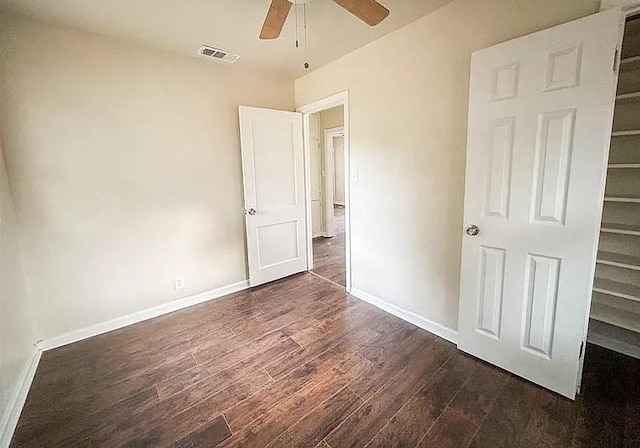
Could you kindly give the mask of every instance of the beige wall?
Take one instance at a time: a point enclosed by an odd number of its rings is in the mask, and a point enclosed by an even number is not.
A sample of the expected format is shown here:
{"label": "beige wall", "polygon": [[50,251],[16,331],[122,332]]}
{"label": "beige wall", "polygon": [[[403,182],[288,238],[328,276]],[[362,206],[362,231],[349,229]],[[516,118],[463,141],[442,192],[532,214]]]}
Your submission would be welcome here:
{"label": "beige wall", "polygon": [[36,340],[35,330],[29,305],[19,249],[19,238],[17,221],[5,170],[3,154],[0,147],[0,304],[0,438],[2,438],[4,426],[10,400],[18,385],[21,375],[31,358],[35,350],[34,344]]}
{"label": "beige wall", "polygon": [[[261,72],[244,72],[215,62],[184,57],[99,36],[0,15],[0,128],[7,158],[7,167],[24,236],[24,260],[40,337],[44,339],[193,294],[247,279],[245,247],[237,106],[241,104],[291,110],[293,106],[293,81]],[[173,277],[184,274],[186,288],[174,291]]]}
{"label": "beige wall", "polygon": [[412,312],[450,328],[457,328],[460,255],[462,228],[468,90],[471,53],[476,50],[598,11],[598,0],[458,0],[387,36],[297,80],[295,86],[297,105],[302,105],[344,90],[349,90],[351,169],[358,172],[359,182],[351,185],[352,276],[354,286]]}
{"label": "beige wall", "polygon": [[337,127],[344,126],[344,106],[338,106],[324,111],[320,112],[321,125],[323,136],[325,130]]}

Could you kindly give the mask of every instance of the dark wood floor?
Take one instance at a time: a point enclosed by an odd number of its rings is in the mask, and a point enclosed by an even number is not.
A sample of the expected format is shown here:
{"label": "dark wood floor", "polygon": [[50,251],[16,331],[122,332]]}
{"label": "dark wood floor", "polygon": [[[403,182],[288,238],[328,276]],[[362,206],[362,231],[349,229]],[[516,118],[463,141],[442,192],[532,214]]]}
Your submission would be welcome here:
{"label": "dark wood floor", "polygon": [[306,273],[262,287],[205,304],[44,353],[13,441],[13,447],[215,447],[449,447],[640,447],[640,362],[593,346],[587,347],[584,394],[574,403],[455,350],[455,346],[350,296],[335,284]]}
{"label": "dark wood floor", "polygon": [[314,267],[313,272],[342,286],[346,286],[346,271],[345,234],[345,208],[341,206],[334,206],[334,236],[330,238],[319,237],[313,239],[313,245]]}

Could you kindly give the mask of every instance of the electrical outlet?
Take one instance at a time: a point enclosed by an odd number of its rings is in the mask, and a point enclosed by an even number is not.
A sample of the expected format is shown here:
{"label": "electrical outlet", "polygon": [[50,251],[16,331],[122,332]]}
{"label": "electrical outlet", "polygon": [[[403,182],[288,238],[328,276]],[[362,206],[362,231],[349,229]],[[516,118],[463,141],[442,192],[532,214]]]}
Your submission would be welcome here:
{"label": "electrical outlet", "polygon": [[174,278],[174,282],[175,288],[176,290],[183,289],[185,285],[185,283],[184,276],[178,276]]}

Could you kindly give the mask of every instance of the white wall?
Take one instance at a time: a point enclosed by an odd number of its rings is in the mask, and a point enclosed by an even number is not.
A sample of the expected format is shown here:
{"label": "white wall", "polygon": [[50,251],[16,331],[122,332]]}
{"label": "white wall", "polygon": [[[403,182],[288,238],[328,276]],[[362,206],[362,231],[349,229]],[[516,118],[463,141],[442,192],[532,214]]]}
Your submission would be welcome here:
{"label": "white wall", "polygon": [[[101,36],[0,15],[0,129],[7,160],[7,169],[24,237],[24,260],[40,338],[45,339],[193,294],[247,279],[237,105],[241,104],[293,110],[293,81],[262,72],[246,72],[211,61],[179,56]],[[173,279],[177,274],[185,276],[186,288],[174,291]]]}
{"label": "white wall", "polygon": [[0,440],[5,433],[5,426],[11,399],[17,388],[23,372],[28,364],[35,350],[36,335],[27,294],[22,267],[22,262],[19,249],[19,237],[18,226],[5,169],[2,148],[0,148],[0,301]]}
{"label": "white wall", "polygon": [[344,106],[338,106],[330,109],[325,110],[320,113],[321,121],[322,132],[328,129],[339,127],[344,125]]}
{"label": "white wall", "polygon": [[354,286],[393,304],[450,328],[457,328],[460,256],[462,229],[467,113],[470,56],[473,51],[595,12],[599,6],[598,0],[458,0],[411,24],[297,80],[295,84],[297,105],[303,105],[344,90],[349,90],[350,106],[350,144],[351,170],[358,172],[358,183],[351,184],[352,276]]}

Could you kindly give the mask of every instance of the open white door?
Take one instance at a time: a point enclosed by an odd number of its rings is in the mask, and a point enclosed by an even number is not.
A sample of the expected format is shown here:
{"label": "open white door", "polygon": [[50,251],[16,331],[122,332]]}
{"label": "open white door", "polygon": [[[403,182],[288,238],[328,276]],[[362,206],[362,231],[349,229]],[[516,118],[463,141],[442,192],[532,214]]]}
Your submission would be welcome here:
{"label": "open white door", "polygon": [[570,398],[575,398],[581,367],[581,347],[586,335],[603,198],[617,76],[615,72],[617,53],[623,23],[620,11],[614,9],[476,52],[472,58],[464,219],[465,229],[462,253],[458,348]]}
{"label": "open white door", "polygon": [[297,113],[240,106],[239,110],[247,237],[247,243],[250,285],[255,286],[307,270],[307,253],[303,140],[302,129],[302,114]]}

